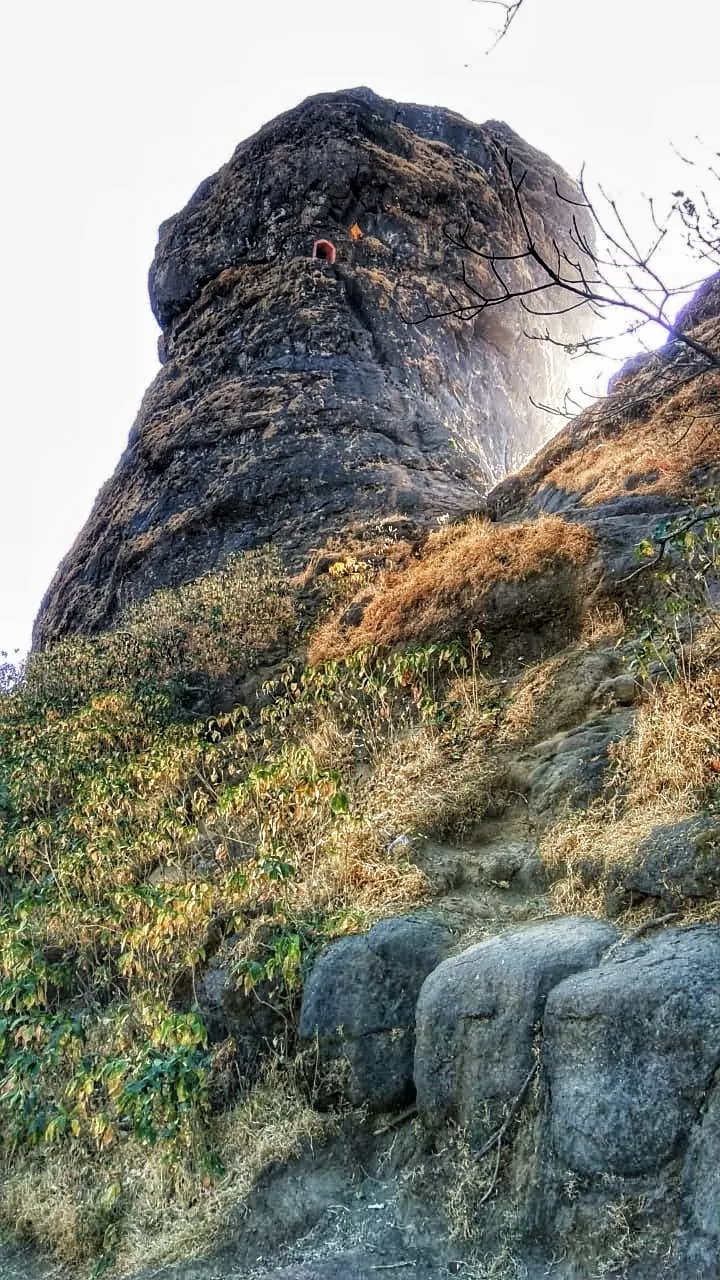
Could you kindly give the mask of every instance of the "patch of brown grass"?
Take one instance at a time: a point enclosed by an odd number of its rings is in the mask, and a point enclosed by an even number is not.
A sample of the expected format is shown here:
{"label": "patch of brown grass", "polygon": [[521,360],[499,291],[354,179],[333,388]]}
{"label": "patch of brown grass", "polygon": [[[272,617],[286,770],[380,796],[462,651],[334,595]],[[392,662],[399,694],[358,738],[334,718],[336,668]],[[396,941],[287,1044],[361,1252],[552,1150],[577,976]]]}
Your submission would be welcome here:
{"label": "patch of brown grass", "polygon": [[[711,371],[683,386],[668,398],[655,405],[649,417],[629,406],[625,413],[620,406],[606,429],[588,433],[581,447],[572,448],[543,475],[543,482],[568,492],[581,492],[585,505],[594,505],[631,490],[637,493],[661,493],[682,497],[694,469],[716,465],[720,462],[717,428],[720,421],[720,373]],[[611,400],[607,407],[609,413],[613,407]]]}
{"label": "patch of brown grass", "polygon": [[109,1260],[117,1257],[117,1273],[134,1274],[142,1268],[192,1259],[211,1252],[229,1233],[262,1171],[270,1165],[298,1157],[306,1145],[326,1139],[335,1131],[339,1117],[316,1111],[308,1100],[307,1090],[295,1065],[272,1060],[262,1081],[232,1109],[215,1119],[211,1140],[224,1169],[221,1177],[207,1175],[200,1150],[187,1152],[184,1162],[171,1165],[163,1151],[130,1144],[106,1150],[102,1161],[76,1153],[71,1161],[65,1148],[36,1150],[18,1157],[4,1169],[0,1192],[0,1220],[11,1233],[72,1266],[102,1254]]}
{"label": "patch of brown grass", "polygon": [[[720,670],[710,669],[699,673],[695,679],[663,683],[653,690],[638,709],[633,732],[614,747],[614,766],[604,795],[584,812],[564,817],[546,830],[540,842],[540,854],[554,881],[551,897],[557,909],[565,913],[587,912],[599,915],[605,914],[605,891],[613,870],[631,864],[638,847],[654,828],[696,814],[720,773]],[[704,918],[715,909],[712,904],[700,911]]]}
{"label": "patch of brown grass", "polygon": [[529,738],[537,725],[539,711],[547,699],[556,689],[558,673],[562,668],[564,662],[559,655],[531,668],[520,676],[513,690],[513,694],[506,709],[498,729],[497,739],[501,742],[513,742],[518,745]]}
{"label": "patch of brown grass", "polygon": [[319,627],[309,641],[308,660],[313,664],[368,646],[391,647],[402,643],[437,642],[468,633],[483,623],[483,601],[494,584],[518,582],[548,570],[559,562],[579,566],[588,560],[592,546],[592,535],[584,527],[566,522],[552,515],[515,525],[494,524],[478,516],[431,533],[419,555],[403,564],[382,574],[356,625],[348,626],[337,613]]}
{"label": "patch of brown grass", "polygon": [[630,863],[635,849],[657,823],[667,819],[667,811],[644,809],[623,814],[615,806],[599,800],[586,811],[567,816],[547,828],[540,839],[539,854],[552,879],[550,898],[555,909],[562,914],[586,914],[602,917],[606,915],[605,899],[609,873],[614,868]]}
{"label": "patch of brown grass", "polygon": [[604,601],[586,610],[583,620],[583,628],[580,638],[582,642],[592,645],[619,641],[625,630],[625,619],[620,605],[615,601]]}
{"label": "patch of brown grass", "polygon": [[698,802],[705,788],[717,778],[720,764],[720,671],[711,669],[700,674],[693,680],[680,680],[659,685],[639,708],[633,734],[618,748],[617,757],[619,776],[627,790],[628,803],[634,807],[658,804],[674,808]]}
{"label": "patch of brown grass", "polygon": [[461,742],[453,733],[444,734],[429,726],[420,726],[417,731],[389,744],[384,759],[379,762],[363,788],[363,802],[366,821],[384,845],[400,834],[462,838],[473,825],[482,820],[489,806],[496,801],[502,778],[502,753],[490,751],[487,729],[478,721],[478,734],[473,734],[468,724]]}

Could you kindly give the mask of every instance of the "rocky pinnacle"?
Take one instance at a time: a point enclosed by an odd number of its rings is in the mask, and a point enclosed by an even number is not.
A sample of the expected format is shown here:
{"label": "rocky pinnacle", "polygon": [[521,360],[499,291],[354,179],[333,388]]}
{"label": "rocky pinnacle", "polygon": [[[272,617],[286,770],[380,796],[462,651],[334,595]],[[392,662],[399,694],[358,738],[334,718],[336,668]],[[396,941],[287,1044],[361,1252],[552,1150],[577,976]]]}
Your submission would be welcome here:
{"label": "rocky pinnacle", "polygon": [[[489,487],[525,461],[546,440],[553,420],[530,404],[562,399],[567,357],[562,349],[525,336],[535,323],[516,301],[487,309],[471,320],[454,315],[423,319],[472,298],[462,283],[463,259],[471,286],[497,292],[489,263],[456,247],[459,234],[484,253],[516,254],[527,246],[504,157],[507,149],[526,176],[522,192],[526,217],[540,245],[563,244],[575,209],[558,195],[576,192],[563,170],[500,123],[475,125],[445,109],[397,104],[362,89],[310,98],[239,145],[229,162],[200,186],[185,208],[162,225],[148,284],[160,330],[160,370],[145,396],[115,473],[102,489],[84,528],[61,564],[42,604],[34,631],[36,648],[68,633],[98,630],[112,623],[124,606],[163,585],[176,585],[221,565],[232,553],[273,541],[292,568],[342,527],[397,515],[428,522],[479,507]],[[551,319],[557,340],[573,342],[583,321],[575,312]],[[532,281],[526,260],[503,268],[512,286]]]}

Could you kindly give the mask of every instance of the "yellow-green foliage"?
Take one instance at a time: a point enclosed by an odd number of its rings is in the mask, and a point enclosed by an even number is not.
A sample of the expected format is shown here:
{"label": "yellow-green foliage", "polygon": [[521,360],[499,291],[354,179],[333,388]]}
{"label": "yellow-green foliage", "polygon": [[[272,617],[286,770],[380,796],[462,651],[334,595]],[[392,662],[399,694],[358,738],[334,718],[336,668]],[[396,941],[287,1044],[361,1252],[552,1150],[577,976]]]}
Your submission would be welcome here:
{"label": "yellow-green foliage", "polygon": [[136,688],[138,683],[149,677],[154,687],[198,668],[212,675],[229,671],[238,674],[253,666],[259,657],[282,648],[295,621],[295,595],[274,552],[264,549],[235,557],[226,568],[174,590],[160,590],[143,603],[128,610],[117,627],[92,638],[76,637],[57,643],[50,653],[34,653],[26,666],[22,705],[24,711],[33,700],[38,706],[65,709],[107,689]]}
{"label": "yellow-green foliage", "polygon": [[[448,684],[469,678],[470,658],[461,644],[413,646],[394,653],[372,649],[312,668],[298,658],[278,662],[301,618],[294,591],[270,555],[244,556],[222,573],[175,592],[165,591],[126,616],[114,632],[65,642],[31,659],[18,686],[0,697],[0,1142],[8,1189],[18,1161],[60,1159],[64,1149],[79,1167],[99,1158],[121,1169],[120,1151],[162,1147],[197,1187],[226,1161],[218,1149],[213,1110],[232,1101],[222,1082],[232,1044],[211,1045],[194,996],[197,980],[216,949],[229,953],[239,990],[259,993],[285,1016],[290,1038],[294,1011],[307,961],[323,942],[426,895],[428,883],[416,867],[389,859],[385,846],[402,829],[416,830],[412,805],[395,817],[389,761],[411,758],[418,743],[441,775],[446,761],[457,772],[463,728],[449,715]],[[198,717],[187,712],[186,688],[201,669],[221,682],[239,669],[265,668],[275,664],[256,708]],[[452,774],[446,786],[415,779],[415,810],[438,826],[459,806]],[[483,804],[481,791],[468,785],[462,816]],[[17,1221],[8,1190],[0,1214]],[[455,710],[472,707],[467,691]]]}
{"label": "yellow-green foliage", "polygon": [[[286,1133],[318,1133],[292,1078],[293,1028],[303,976],[316,950],[332,938],[427,897],[431,884],[406,855],[389,853],[397,834],[462,837],[506,799],[506,769],[513,752],[547,728],[546,704],[558,664],[491,678],[483,670],[488,648],[476,627],[441,641],[404,635],[393,647],[368,645],[311,666],[303,650],[324,603],[331,607],[367,573],[363,563],[344,580],[288,582],[274,556],[264,552],[242,556],[225,570],[174,592],[166,590],[127,614],[112,633],[67,641],[31,659],[20,683],[0,699],[0,1217],[44,1242],[54,1238],[66,1254],[79,1217],[89,1225],[78,1237],[77,1253],[128,1251],[143,1153],[163,1169],[165,1205],[176,1195],[184,1213],[206,1202],[217,1175],[239,1159],[227,1147],[236,1122],[253,1112],[254,1066],[237,1059],[233,1039],[210,1045],[196,995],[205,968],[219,950],[242,996],[273,1006],[285,1031],[276,1044],[274,1067],[290,1070]],[[222,713],[188,711],[199,674],[223,697],[254,670],[258,701]],[[255,1171],[273,1143],[266,1132],[242,1158]],[[48,1227],[49,1185],[58,1190],[58,1229]],[[234,1185],[248,1187],[238,1170]]]}

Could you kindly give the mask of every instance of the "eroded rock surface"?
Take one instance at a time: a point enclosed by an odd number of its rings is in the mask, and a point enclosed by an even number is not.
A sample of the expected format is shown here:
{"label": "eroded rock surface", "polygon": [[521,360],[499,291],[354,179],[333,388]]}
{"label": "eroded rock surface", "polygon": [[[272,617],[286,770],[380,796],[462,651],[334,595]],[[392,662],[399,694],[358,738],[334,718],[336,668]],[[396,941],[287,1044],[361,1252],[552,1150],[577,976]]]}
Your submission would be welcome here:
{"label": "eroded rock surface", "polygon": [[549,991],[571,973],[596,965],[603,950],[618,936],[615,928],[598,920],[569,917],[549,923],[543,923],[479,944],[445,960],[428,977],[419,996],[416,1029],[415,1078],[419,1111],[431,1127],[449,1118],[472,1129],[476,1128],[485,1103],[507,1102],[518,1094],[533,1063],[533,1039]]}
{"label": "eroded rock surface", "polygon": [[[550,433],[553,421],[529,401],[553,403],[563,395],[567,357],[562,349],[525,338],[529,317],[513,302],[470,321],[452,315],[412,324],[469,296],[458,283],[465,258],[470,285],[494,294],[498,286],[487,263],[453,246],[446,229],[466,230],[470,244],[508,255],[526,247],[504,157],[506,147],[522,172],[525,213],[540,244],[551,254],[579,212],[555,194],[575,191],[563,171],[500,123],[477,126],[446,110],[397,104],[363,89],[311,98],[240,145],[227,165],[201,185],[184,210],[163,224],[150,277],[151,300],[161,328],[161,370],[146,394],[124,454],[47,593],[35,629],[36,646],[68,632],[103,628],[128,602],[213,569],[231,554],[273,539],[293,564],[340,527],[386,515],[409,514],[427,520],[477,507],[488,487],[526,460]],[[549,320],[560,340],[572,342],[583,326],[574,312]],[[337,250],[336,262],[312,260],[314,243],[329,239]],[[532,281],[525,260],[506,270],[510,286]]]}
{"label": "eroded rock surface", "polygon": [[543,1025],[544,1049],[550,1094],[552,1142],[559,1159],[568,1168],[581,1175],[613,1174],[634,1175],[659,1169],[674,1156],[690,1130],[720,1060],[720,931],[711,926],[681,931],[672,929],[649,941],[630,943],[604,964],[587,973],[574,975],[555,987],[548,998]]}
{"label": "eroded rock surface", "polygon": [[683,1177],[683,1228],[681,1233],[680,1254],[687,1273],[701,1280],[716,1280],[720,1272],[720,1164],[718,1160],[720,1149],[720,1089],[716,1080],[707,1098],[702,1119],[693,1131],[688,1148]]}
{"label": "eroded rock surface", "polygon": [[611,894],[613,906],[617,909],[648,898],[658,899],[667,909],[674,910],[688,902],[716,899],[720,888],[720,823],[710,816],[702,814],[676,822],[656,827],[639,845],[630,864],[614,867],[611,874]]}
{"label": "eroded rock surface", "polygon": [[378,1110],[400,1104],[412,1094],[415,1033],[415,1004],[424,979],[441,961],[455,941],[449,930],[427,918],[401,917],[380,922],[365,934],[349,937],[331,945],[317,960],[305,985],[300,1020],[300,1036],[307,1040],[317,1036],[320,1064],[338,1061],[347,1069],[342,1091],[354,1103],[367,1103]]}
{"label": "eroded rock surface", "polygon": [[564,798],[574,808],[580,808],[601,793],[610,761],[609,748],[631,730],[633,721],[632,712],[623,709],[610,714],[598,714],[572,729],[559,732],[519,756],[513,767],[513,781],[539,813],[552,812]]}

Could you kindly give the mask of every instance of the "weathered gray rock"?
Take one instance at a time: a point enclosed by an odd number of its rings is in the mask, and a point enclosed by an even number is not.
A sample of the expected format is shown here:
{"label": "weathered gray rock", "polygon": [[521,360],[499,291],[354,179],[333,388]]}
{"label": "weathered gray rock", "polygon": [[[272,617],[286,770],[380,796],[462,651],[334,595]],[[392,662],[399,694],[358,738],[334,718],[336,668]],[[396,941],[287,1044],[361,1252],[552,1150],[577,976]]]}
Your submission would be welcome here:
{"label": "weathered gray rock", "polygon": [[612,872],[610,890],[618,907],[630,905],[639,898],[648,897],[657,898],[671,911],[687,900],[715,898],[720,890],[720,822],[704,815],[698,815],[678,822],[657,827],[641,842],[629,866],[616,867]]}
{"label": "weathered gray rock", "polygon": [[[423,520],[477,509],[489,486],[527,458],[548,436],[553,421],[532,402],[558,403],[566,386],[568,357],[563,347],[583,334],[588,320],[579,311],[548,317],[559,345],[545,345],[527,337],[527,314],[516,300],[471,319],[451,314],[465,265],[470,286],[492,297],[499,284],[486,260],[458,249],[446,232],[449,226],[467,232],[473,242],[507,256],[525,249],[525,237],[504,158],[506,148],[526,175],[522,198],[537,241],[548,255],[568,241],[571,222],[584,215],[572,202],[578,191],[560,168],[498,121],[478,126],[448,111],[400,104],[359,89],[311,98],[244,141],[217,174],[203,182],[185,208],[162,225],[150,279],[151,302],[162,329],[161,368],[146,395],[117,470],[100,493],[88,522],[61,566],[41,607],[34,640],[41,645],[63,634],[107,627],[122,607],[162,586],[175,586],[223,564],[230,554],[272,541],[295,567],[331,534],[356,523],[400,514]],[[503,265],[511,289],[532,283],[532,266],[520,259]],[[330,239],[338,252],[334,263],[313,259],[314,242]],[[426,324],[408,324],[407,318],[424,318],[428,309],[445,314]]]}
{"label": "weathered gray rock", "polygon": [[283,1008],[283,993],[270,981],[264,980],[246,994],[242,982],[233,974],[232,943],[230,938],[229,945],[214,957],[204,973],[195,980],[192,997],[197,1004],[208,1032],[211,1043],[218,1042],[230,1036],[234,1039],[237,1069],[245,1079],[252,1079],[262,1062],[281,1040],[286,1030],[286,1019]]}
{"label": "weathered gray rock", "polygon": [[680,1255],[687,1275],[702,1280],[716,1280],[720,1273],[720,1083],[716,1080],[706,1101],[702,1118],[691,1134],[683,1176],[683,1225],[680,1241]]}
{"label": "weathered gray rock", "polygon": [[593,701],[599,703],[605,702],[622,706],[631,706],[638,700],[641,690],[641,682],[629,673],[622,673],[617,676],[605,679],[599,684],[593,695]]}
{"label": "weathered gray rock", "polygon": [[339,1060],[346,1064],[347,1074],[343,1089],[350,1101],[382,1109],[401,1104],[412,1095],[415,1006],[420,989],[427,974],[439,964],[454,943],[451,931],[430,919],[408,916],[382,921],[365,934],[345,938],[331,945],[317,960],[306,982],[300,1016],[300,1036],[307,1041],[317,1035],[321,1064]]}
{"label": "weathered gray rock", "polygon": [[630,943],[597,969],[570,977],[555,987],[548,999],[543,1022],[544,1058],[551,1102],[551,1137],[561,1164],[577,1173],[635,1175],[660,1168],[676,1153],[698,1113],[702,1099],[720,1059],[720,928],[705,926],[683,931],[674,929],[648,941]]}
{"label": "weathered gray rock", "polygon": [[442,962],[425,981],[418,1001],[416,1027],[415,1080],[419,1112],[430,1126],[449,1119],[473,1128],[485,1102],[507,1101],[518,1093],[532,1065],[535,1030],[549,992],[568,975],[597,964],[601,954],[618,935],[611,925],[588,918],[566,918],[529,927],[476,945]]}
{"label": "weathered gray rock", "polygon": [[609,714],[599,714],[576,728],[561,732],[538,744],[517,760],[512,773],[513,784],[527,795],[534,808],[541,812],[555,808],[560,801],[565,799],[574,807],[579,807],[601,793],[609,761],[608,748],[631,730],[634,713],[628,709],[621,709]]}

